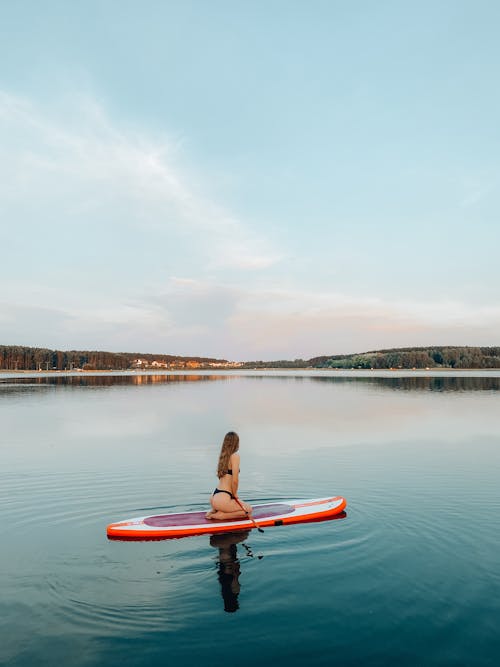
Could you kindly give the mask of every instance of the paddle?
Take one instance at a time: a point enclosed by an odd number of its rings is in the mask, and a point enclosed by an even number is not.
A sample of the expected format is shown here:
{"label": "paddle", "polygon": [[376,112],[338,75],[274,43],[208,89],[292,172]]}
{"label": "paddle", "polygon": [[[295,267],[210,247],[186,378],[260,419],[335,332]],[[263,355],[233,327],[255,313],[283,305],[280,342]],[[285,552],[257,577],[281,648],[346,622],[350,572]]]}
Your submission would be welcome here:
{"label": "paddle", "polygon": [[242,509],[246,514],[249,520],[252,522],[259,532],[264,533],[264,531],[249,514],[245,509],[237,497],[235,497],[236,502],[239,504]]}

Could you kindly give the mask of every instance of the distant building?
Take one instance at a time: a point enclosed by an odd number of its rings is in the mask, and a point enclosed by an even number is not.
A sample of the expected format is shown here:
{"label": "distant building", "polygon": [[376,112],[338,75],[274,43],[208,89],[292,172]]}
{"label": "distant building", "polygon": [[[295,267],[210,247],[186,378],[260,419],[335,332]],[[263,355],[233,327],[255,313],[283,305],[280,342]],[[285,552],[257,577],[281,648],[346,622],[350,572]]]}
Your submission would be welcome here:
{"label": "distant building", "polygon": [[155,368],[167,368],[170,366],[166,363],[168,362],[162,362],[154,360],[151,364],[152,367]]}

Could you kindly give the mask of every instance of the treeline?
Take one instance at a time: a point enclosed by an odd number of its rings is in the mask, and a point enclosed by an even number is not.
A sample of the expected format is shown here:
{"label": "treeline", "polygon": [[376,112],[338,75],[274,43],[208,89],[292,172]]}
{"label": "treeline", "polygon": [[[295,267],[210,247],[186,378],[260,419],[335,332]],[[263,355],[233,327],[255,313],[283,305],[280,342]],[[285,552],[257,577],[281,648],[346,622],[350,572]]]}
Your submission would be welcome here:
{"label": "treeline", "polygon": [[243,362],[241,366],[242,369],[259,369],[282,368],[307,368],[311,365],[309,361],[302,359],[296,359],[294,360],[261,361],[263,360],[255,361]]}
{"label": "treeline", "polygon": [[[367,369],[423,369],[427,368],[484,369],[500,369],[500,347],[417,347],[382,350],[349,355],[337,355],[316,357],[306,360],[302,359],[269,361],[252,361],[241,364],[240,368],[287,368],[291,369],[308,368]],[[138,358],[147,366],[157,362],[174,366],[183,362],[197,362],[201,367],[213,364],[227,364],[226,360],[200,357],[184,357],[172,355],[133,353],[117,353],[102,351],[64,351],[42,348],[0,345],[0,370],[70,370],[79,368],[85,370],[125,370],[133,367]]]}
{"label": "treeline", "polygon": [[162,363],[173,364],[180,361],[194,361],[201,364],[218,363],[224,363],[226,360],[198,357],[183,357],[172,355],[163,355],[136,353],[117,353],[102,351],[64,351],[41,348],[18,346],[9,346],[1,345],[0,350],[0,370],[70,370],[78,368],[85,370],[125,370],[131,368],[136,360],[140,359],[150,364],[154,361]]}
{"label": "treeline", "polygon": [[361,369],[388,369],[395,368],[408,369],[443,368],[466,369],[493,369],[500,368],[500,347],[419,347],[415,348],[401,348],[368,352],[359,354],[347,355],[336,355],[329,357],[318,357],[310,360],[310,365],[318,368]]}

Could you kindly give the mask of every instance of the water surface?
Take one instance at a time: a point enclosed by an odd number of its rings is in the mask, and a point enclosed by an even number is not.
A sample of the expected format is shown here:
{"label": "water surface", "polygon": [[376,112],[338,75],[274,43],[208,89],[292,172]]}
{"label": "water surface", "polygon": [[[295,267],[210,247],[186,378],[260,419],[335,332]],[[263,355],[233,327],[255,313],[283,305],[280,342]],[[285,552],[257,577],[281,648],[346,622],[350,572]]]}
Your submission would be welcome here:
{"label": "water surface", "polygon": [[[242,666],[259,662],[293,665],[497,665],[500,654],[498,623],[500,616],[500,491],[500,374],[403,374],[301,373],[98,375],[0,376],[0,489],[2,536],[0,559],[0,662],[15,666],[62,665],[217,665],[228,656]],[[141,514],[203,509],[216,481],[214,472],[221,438],[231,428],[241,436],[241,496],[251,501],[262,502],[340,494],[348,499],[347,516],[341,520],[223,536],[141,543],[107,541],[104,528],[108,522]]]}

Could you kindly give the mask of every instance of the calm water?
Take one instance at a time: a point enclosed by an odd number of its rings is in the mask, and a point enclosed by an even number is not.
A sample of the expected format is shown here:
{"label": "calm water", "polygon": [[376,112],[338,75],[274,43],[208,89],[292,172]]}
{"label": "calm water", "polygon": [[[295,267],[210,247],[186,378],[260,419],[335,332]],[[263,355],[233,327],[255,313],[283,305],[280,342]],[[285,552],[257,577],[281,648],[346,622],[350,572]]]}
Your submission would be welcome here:
{"label": "calm water", "polygon": [[[250,375],[43,377],[15,379],[0,375],[0,523],[0,663],[15,666],[159,665],[214,666],[229,660],[240,666],[274,663],[278,665],[499,665],[500,659],[500,374],[459,376],[366,377],[301,373],[299,377],[287,374]],[[107,522],[142,514],[205,508],[216,481],[214,471],[222,436],[231,428],[241,436],[241,497],[254,502],[340,494],[348,499],[347,517],[326,523],[281,527],[209,540],[207,536],[148,543],[109,542],[105,536]]]}

